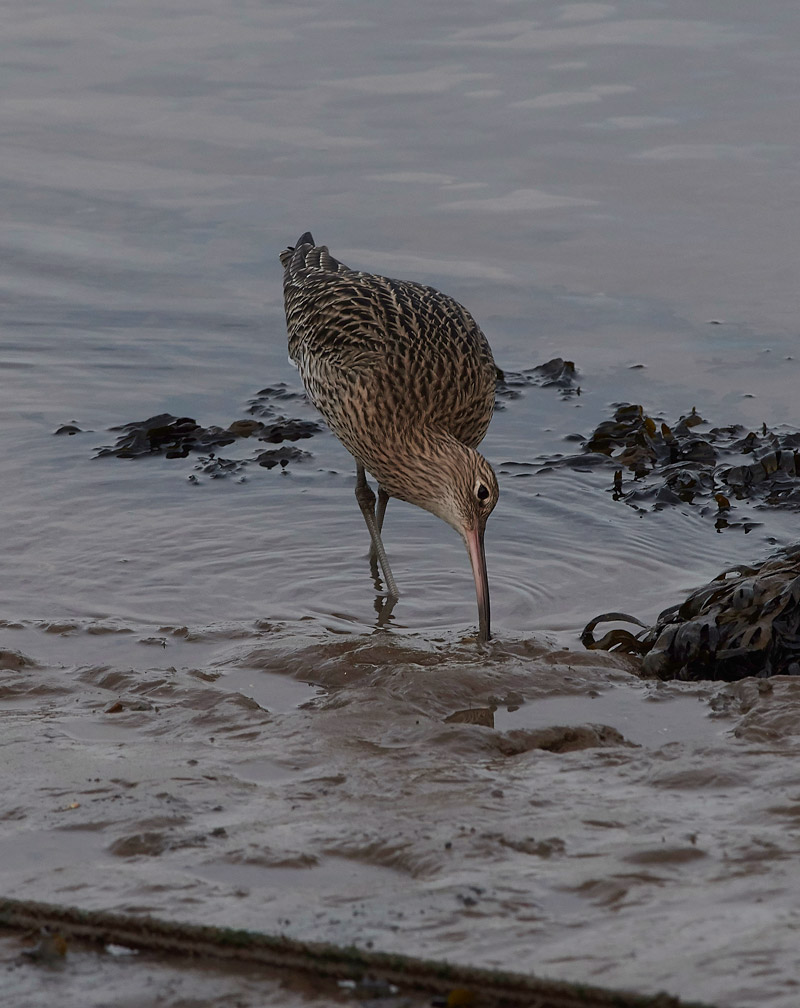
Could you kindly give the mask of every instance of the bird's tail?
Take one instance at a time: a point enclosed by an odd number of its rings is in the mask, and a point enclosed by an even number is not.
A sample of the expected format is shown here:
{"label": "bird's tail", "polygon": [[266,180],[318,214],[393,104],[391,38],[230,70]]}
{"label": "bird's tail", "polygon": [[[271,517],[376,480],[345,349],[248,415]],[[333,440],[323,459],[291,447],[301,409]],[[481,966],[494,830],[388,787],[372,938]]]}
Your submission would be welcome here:
{"label": "bird's tail", "polygon": [[290,246],[280,253],[280,260],[287,274],[300,274],[308,270],[319,270],[330,273],[338,273],[349,272],[349,268],[330,255],[327,246],[317,246],[311,232],[305,232],[297,241],[295,246]]}
{"label": "bird's tail", "polygon": [[280,260],[285,269],[294,256],[295,252],[301,250],[302,246],[306,246],[315,247],[315,243],[312,234],[306,231],[297,241],[295,246],[290,246],[280,253]]}

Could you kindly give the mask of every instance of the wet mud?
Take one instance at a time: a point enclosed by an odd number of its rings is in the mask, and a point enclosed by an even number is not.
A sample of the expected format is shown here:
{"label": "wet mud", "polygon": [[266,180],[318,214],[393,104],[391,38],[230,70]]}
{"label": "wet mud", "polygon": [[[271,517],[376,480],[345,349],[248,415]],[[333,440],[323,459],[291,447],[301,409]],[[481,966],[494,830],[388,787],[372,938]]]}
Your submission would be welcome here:
{"label": "wet mud", "polygon": [[[508,640],[487,646],[476,664],[474,641],[409,642],[381,634],[331,639],[298,625],[233,623],[207,626],[146,626],[81,620],[4,628],[16,645],[4,653],[0,692],[7,728],[2,742],[9,780],[5,793],[2,887],[9,897],[32,893],[49,902],[260,930],[432,958],[450,958],[518,969],[535,957],[537,974],[651,992],[674,989],[677,963],[695,962],[691,994],[718,1003],[738,1004],[744,977],[724,972],[731,937],[716,925],[720,915],[739,920],[740,942],[763,948],[758,902],[764,866],[783,889],[769,901],[769,943],[790,939],[770,923],[791,913],[797,885],[792,856],[800,679],[695,684],[643,682],[627,656],[554,649],[537,640]],[[653,953],[619,968],[619,947],[646,925]],[[776,999],[793,979],[780,969],[756,982]],[[492,723],[463,716],[465,711],[492,711]],[[64,969],[82,971],[88,964],[67,955]],[[668,936],[671,956],[655,951]],[[721,969],[699,968],[712,956]],[[693,928],[681,930],[690,907]]]}
{"label": "wet mud", "polygon": [[[232,1004],[245,1008],[324,1008],[337,1004],[358,1006],[359,1002],[334,983],[317,982],[238,963],[230,965],[161,954],[148,954],[111,942],[101,946],[55,934],[43,937],[34,931],[22,936],[8,931],[0,933],[0,967],[2,971],[5,1003],[23,1006],[48,1003],[103,1008],[109,1005],[157,1005],[161,1008],[187,1008],[190,1004],[207,1008],[228,1008]],[[408,1008],[427,1008],[431,1000],[408,998]]]}

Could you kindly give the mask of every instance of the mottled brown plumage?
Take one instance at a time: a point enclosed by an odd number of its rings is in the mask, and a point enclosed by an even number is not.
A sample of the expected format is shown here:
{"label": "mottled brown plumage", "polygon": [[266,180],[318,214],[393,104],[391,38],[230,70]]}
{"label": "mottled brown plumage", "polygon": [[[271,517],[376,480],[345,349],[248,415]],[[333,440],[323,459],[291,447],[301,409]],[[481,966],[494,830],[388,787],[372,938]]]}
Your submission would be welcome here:
{"label": "mottled brown plumage", "polygon": [[[307,233],[281,254],[290,357],[297,366],[309,396],[332,430],[358,462],[357,495],[391,594],[398,594],[379,535],[387,498],[393,496],[427,509],[455,527],[467,544],[476,580],[482,638],[489,637],[489,611],[482,532],[498,497],[497,479],[487,461],[475,451],[489,425],[493,413],[496,369],[488,342],[473,318],[457,301],[431,287],[348,269]],[[380,491],[377,521],[374,510],[374,497],[365,482],[364,468],[377,479]]]}

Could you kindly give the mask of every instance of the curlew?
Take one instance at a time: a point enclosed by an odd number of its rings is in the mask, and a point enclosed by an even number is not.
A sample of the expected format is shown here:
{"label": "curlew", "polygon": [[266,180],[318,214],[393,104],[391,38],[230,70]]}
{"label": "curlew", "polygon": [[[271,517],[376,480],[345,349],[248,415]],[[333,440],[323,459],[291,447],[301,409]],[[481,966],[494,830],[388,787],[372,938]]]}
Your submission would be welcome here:
{"label": "curlew", "polygon": [[[490,604],[484,545],[485,525],[499,497],[495,471],[476,449],[488,429],[494,408],[496,369],[489,344],[471,315],[455,300],[431,287],[349,269],[306,233],[281,254],[290,359],[297,366],[309,398],[356,461],[356,496],[372,540],[371,553],[380,563],[390,598],[400,596],[380,537],[388,498],[395,497],[425,509],[451,525],[465,541],[476,585],[480,641],[490,638]],[[378,500],[366,481],[368,471],[378,483]]]}

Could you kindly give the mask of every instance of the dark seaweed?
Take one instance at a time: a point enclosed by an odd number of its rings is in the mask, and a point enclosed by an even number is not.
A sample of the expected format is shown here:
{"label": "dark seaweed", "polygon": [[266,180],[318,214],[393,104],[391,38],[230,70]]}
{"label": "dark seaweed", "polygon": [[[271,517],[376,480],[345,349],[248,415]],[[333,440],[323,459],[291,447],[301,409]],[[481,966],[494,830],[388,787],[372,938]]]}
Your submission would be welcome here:
{"label": "dark seaweed", "polygon": [[615,499],[641,510],[658,510],[671,505],[700,505],[700,512],[714,517],[719,531],[735,526],[748,531],[759,523],[742,517],[734,521],[731,514],[736,502],[751,502],[754,507],[800,510],[800,433],[793,431],[774,432],[765,426],[755,432],[739,425],[710,427],[694,408],[671,425],[648,415],[640,404],[616,403],[612,419],[601,422],[584,443],[581,454],[547,459],[545,465],[586,469],[587,465],[605,465],[613,470],[609,490]]}
{"label": "dark seaweed", "polygon": [[584,629],[582,640],[587,648],[622,651],[643,655],[642,670],[645,675],[661,679],[734,681],[752,676],[762,678],[778,675],[800,675],[800,543],[778,551],[757,567],[741,565],[723,572],[710,582],[692,592],[684,602],[663,610],[653,628],[636,636],[625,630],[612,630],[596,643],[593,638],[594,627],[600,622],[628,621],[643,625],[637,620],[616,612],[598,617]]}
{"label": "dark seaweed", "polygon": [[526,369],[520,372],[497,370],[496,397],[496,410],[505,408],[503,401],[516,399],[520,397],[524,388],[531,387],[553,387],[558,389],[562,397],[566,398],[575,395],[580,395],[579,376],[574,363],[558,357],[538,366]]}
{"label": "dark seaweed", "polygon": [[[311,454],[284,444],[310,438],[324,429],[319,422],[277,415],[271,400],[282,402],[303,398],[303,394],[281,384],[261,390],[248,405],[248,412],[265,419],[237,419],[225,427],[214,425],[204,427],[191,417],[178,417],[167,413],[109,428],[119,435],[114,445],[97,448],[96,457],[113,456],[124,460],[158,455],[168,458],[185,458],[191,453],[203,453],[194,469],[211,479],[241,474],[248,464],[254,463],[266,468],[281,467],[310,458]],[[216,450],[251,438],[255,441],[284,445],[278,449],[256,451],[248,458],[221,458]],[[78,431],[61,427],[55,434],[74,433]]]}
{"label": "dark seaweed", "polygon": [[290,388],[286,383],[281,382],[261,390],[247,403],[247,412],[255,416],[273,415],[275,410],[273,402],[283,402],[296,401],[305,399],[305,395],[302,391]]}

